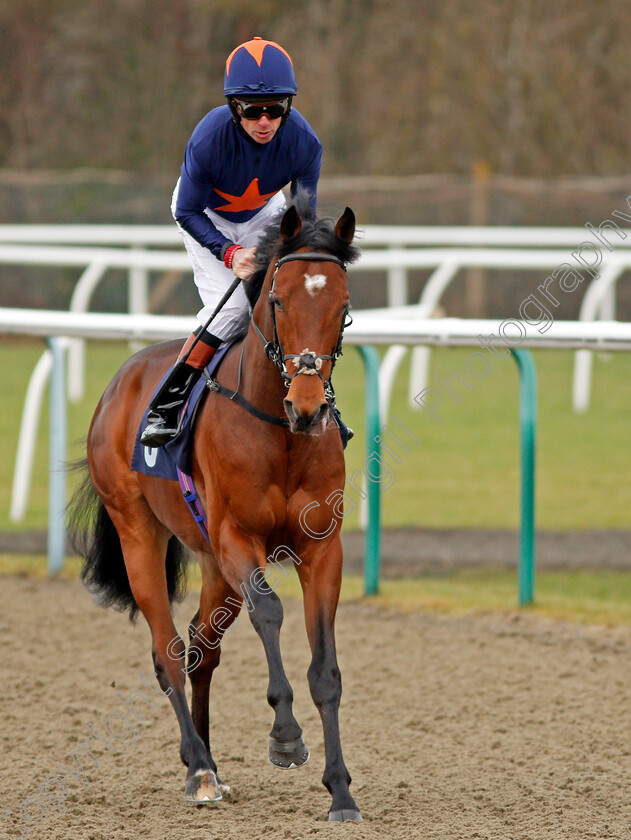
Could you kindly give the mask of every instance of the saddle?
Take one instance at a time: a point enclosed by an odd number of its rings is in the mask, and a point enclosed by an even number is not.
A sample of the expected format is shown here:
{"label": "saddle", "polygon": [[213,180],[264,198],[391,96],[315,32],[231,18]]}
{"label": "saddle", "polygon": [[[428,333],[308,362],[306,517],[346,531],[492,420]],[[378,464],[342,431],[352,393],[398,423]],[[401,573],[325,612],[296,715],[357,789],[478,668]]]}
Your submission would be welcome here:
{"label": "saddle", "polygon": [[[178,434],[164,446],[152,448],[140,444],[140,437],[147,423],[148,405],[143,414],[137,432],[130,467],[132,471],[164,479],[178,481],[185,501],[204,537],[208,540],[207,520],[196,493],[192,477],[191,460],[195,421],[200,407],[208,391],[207,381],[215,376],[227,352],[234,342],[229,342],[220,346],[205,370],[204,374],[194,387],[183,409]],[[167,372],[158,385],[154,394],[160,389],[169,372]]]}

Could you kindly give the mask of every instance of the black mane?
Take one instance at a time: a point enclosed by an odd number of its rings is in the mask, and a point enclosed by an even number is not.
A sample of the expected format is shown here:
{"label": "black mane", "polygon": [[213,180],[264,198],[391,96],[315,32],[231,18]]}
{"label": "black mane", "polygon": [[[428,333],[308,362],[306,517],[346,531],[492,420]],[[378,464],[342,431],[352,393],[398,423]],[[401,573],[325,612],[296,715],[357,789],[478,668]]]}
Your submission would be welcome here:
{"label": "black mane", "polygon": [[252,308],[258,299],[269,264],[273,260],[295,252],[304,247],[319,251],[325,251],[334,255],[346,263],[354,262],[359,256],[359,248],[338,237],[335,231],[335,220],[327,217],[317,219],[309,204],[310,194],[305,190],[298,190],[288,206],[294,206],[302,221],[302,230],[298,235],[284,241],[280,238],[280,225],[286,209],[279,212],[274,220],[266,229],[256,249],[256,261],[259,266],[249,282],[244,284]]}

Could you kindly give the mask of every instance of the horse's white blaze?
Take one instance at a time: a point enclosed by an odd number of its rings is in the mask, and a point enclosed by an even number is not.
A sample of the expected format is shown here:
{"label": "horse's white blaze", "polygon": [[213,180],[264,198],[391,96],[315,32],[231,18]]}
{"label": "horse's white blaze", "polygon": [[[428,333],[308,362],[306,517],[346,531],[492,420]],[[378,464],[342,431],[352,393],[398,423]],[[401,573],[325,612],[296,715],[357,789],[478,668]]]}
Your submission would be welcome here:
{"label": "horse's white blaze", "polygon": [[321,274],[309,275],[311,274],[305,274],[305,287],[312,298],[320,290],[326,286],[326,276]]}

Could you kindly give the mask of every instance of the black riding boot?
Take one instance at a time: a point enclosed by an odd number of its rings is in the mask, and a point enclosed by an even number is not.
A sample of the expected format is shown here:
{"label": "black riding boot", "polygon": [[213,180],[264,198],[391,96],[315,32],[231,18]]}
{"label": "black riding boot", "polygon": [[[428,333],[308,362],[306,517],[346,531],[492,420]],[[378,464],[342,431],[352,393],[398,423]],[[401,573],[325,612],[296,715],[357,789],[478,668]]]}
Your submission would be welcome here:
{"label": "black riding boot", "polygon": [[199,327],[189,337],[184,344],[176,362],[162,386],[150,403],[147,418],[147,425],[140,437],[140,443],[148,447],[157,447],[168,443],[179,431],[180,413],[199,377],[221,343],[220,339]]}
{"label": "black riding boot", "polygon": [[336,403],[335,393],[331,381],[329,381],[325,390],[326,397],[329,404],[330,410],[335,423],[338,427],[344,450],[348,443],[354,436],[354,431],[343,422],[340,411]]}
{"label": "black riding boot", "polygon": [[141,444],[148,447],[156,447],[164,445],[174,437],[179,430],[179,421],[180,413],[194,386],[198,381],[202,371],[178,361],[173,368],[162,386],[151,402],[147,418],[147,425],[140,437]]}
{"label": "black riding boot", "polygon": [[354,436],[354,431],[343,422],[340,411],[335,404],[332,407],[332,411],[334,419],[338,427],[344,450],[348,443]]}

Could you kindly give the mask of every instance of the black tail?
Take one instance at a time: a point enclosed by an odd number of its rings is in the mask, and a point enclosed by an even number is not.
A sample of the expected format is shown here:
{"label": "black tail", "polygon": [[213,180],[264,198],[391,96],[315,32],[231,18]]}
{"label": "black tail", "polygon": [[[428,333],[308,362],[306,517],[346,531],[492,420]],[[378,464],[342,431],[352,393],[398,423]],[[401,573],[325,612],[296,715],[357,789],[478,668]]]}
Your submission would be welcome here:
{"label": "black tail", "polygon": [[[85,469],[85,477],[73,496],[68,508],[68,523],[72,544],[76,552],[84,558],[81,579],[99,605],[129,612],[130,621],[135,621],[138,613],[138,606],[133,596],[124,562],[119,536],[105,506],[93,486],[87,468],[87,460],[74,464],[73,469]],[[170,602],[181,600],[185,593],[187,553],[174,535],[169,541],[166,558],[166,569],[168,592]]]}

